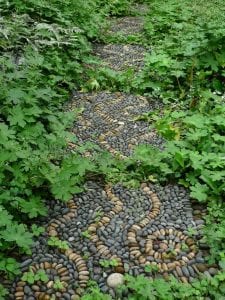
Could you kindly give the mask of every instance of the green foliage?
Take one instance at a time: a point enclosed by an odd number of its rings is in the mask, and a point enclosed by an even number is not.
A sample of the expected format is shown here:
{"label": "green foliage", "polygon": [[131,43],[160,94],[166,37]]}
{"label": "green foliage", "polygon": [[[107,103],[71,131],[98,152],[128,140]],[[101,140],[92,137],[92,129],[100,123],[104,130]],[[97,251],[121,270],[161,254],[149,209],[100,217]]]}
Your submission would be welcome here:
{"label": "green foliage", "polygon": [[35,224],[34,223],[31,227],[32,232],[34,236],[38,236],[45,231],[44,227],[38,226]]}
{"label": "green foliage", "polygon": [[97,2],[100,7],[104,6],[105,12],[113,16],[123,16],[129,14],[129,13],[131,10],[131,3],[134,1],[128,0],[111,0],[107,1],[103,0],[97,0]]}
{"label": "green foliage", "polygon": [[53,287],[55,290],[63,290],[65,286],[64,287],[64,282],[62,282],[58,279],[57,278],[54,282]]}
{"label": "green foliage", "polygon": [[84,231],[81,233],[82,237],[87,238],[85,239],[90,239],[91,236],[89,231],[87,230],[85,231]]}
{"label": "green foliage", "polygon": [[42,269],[38,270],[35,274],[31,269],[29,272],[25,272],[22,277],[22,280],[28,282],[30,284],[34,284],[35,281],[38,281],[47,282],[49,279],[46,273],[45,274],[45,270],[40,270]]}
{"label": "green foliage", "polygon": [[1,285],[3,284],[0,284],[0,300],[2,300],[6,299],[7,294],[8,296],[8,291]]}
{"label": "green foliage", "polygon": [[146,273],[153,273],[158,271],[158,267],[154,265],[150,264],[146,264],[148,265],[145,265],[144,269]]}
{"label": "green foliage", "polygon": [[106,260],[106,259],[104,260],[100,260],[100,263],[99,263],[102,267],[106,268],[110,267],[114,267],[118,266],[118,261],[116,259],[112,259]]}
{"label": "green foliage", "polygon": [[60,240],[58,237],[50,237],[48,240],[48,245],[54,247],[56,247],[62,250],[66,250],[69,249],[69,246],[67,242],[65,241]]}
{"label": "green foliage", "polygon": [[177,299],[182,300],[189,299],[198,300],[205,299],[208,295],[212,299],[222,299],[220,295],[223,295],[221,290],[217,291],[218,286],[222,287],[221,283],[224,284],[224,273],[221,273],[213,278],[196,281],[191,284],[183,284],[177,281],[175,278],[171,277],[169,281],[165,281],[164,279],[154,279],[154,280],[146,278],[143,276],[133,277],[126,274],[126,281],[124,286],[120,288],[120,294],[125,291],[129,295],[126,299],[133,300],[144,299],[155,300],[153,299],[162,300],[173,300]]}
{"label": "green foliage", "polygon": [[147,56],[145,69],[140,77],[135,81],[134,85],[136,89],[142,92],[161,97],[164,102],[188,99],[191,106],[195,104],[198,100],[198,92],[203,89],[208,88],[214,91],[224,91],[224,87],[223,83],[225,74],[224,71],[225,63],[224,56],[225,50],[224,46],[225,34],[225,20],[222,0],[202,1],[193,0],[195,1],[183,0],[179,1],[173,0],[160,1],[152,0],[145,28],[146,36],[145,40],[148,41],[152,50]]}

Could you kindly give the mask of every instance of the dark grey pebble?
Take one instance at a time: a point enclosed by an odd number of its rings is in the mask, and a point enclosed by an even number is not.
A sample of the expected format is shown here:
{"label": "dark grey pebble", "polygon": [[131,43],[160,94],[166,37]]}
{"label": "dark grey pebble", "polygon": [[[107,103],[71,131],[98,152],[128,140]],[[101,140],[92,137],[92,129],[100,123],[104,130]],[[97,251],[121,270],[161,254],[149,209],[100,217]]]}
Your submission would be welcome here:
{"label": "dark grey pebble", "polygon": [[24,261],[23,261],[20,266],[21,268],[22,269],[23,269],[32,263],[32,259],[28,259]]}

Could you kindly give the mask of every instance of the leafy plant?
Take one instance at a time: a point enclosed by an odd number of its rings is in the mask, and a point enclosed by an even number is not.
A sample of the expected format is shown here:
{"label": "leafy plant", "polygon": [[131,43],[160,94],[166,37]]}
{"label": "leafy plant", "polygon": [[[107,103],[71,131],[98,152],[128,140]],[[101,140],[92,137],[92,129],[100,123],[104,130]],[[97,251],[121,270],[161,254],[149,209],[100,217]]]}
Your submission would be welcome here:
{"label": "leafy plant", "polygon": [[158,271],[158,267],[156,265],[148,264],[146,265],[145,265],[144,269],[146,273],[154,273]]}
{"label": "leafy plant", "polygon": [[100,265],[105,268],[111,267],[115,267],[118,266],[118,261],[116,259],[112,259],[106,260],[106,259],[104,260],[100,260]]}
{"label": "leafy plant", "polygon": [[66,250],[69,249],[69,245],[68,245],[67,241],[63,241],[58,238],[59,237],[50,237],[48,240],[48,245],[51,246],[56,247],[62,250]]}
{"label": "leafy plant", "polygon": [[88,230],[84,231],[80,234],[85,238],[90,239],[91,236]]}
{"label": "leafy plant", "polygon": [[30,284],[34,284],[35,281],[41,281],[46,282],[48,281],[48,277],[45,271],[40,269],[41,270],[38,270],[35,274],[31,269],[29,272],[25,272],[22,277],[22,280],[28,282]]}
{"label": "leafy plant", "polygon": [[53,288],[56,290],[63,290],[65,287],[65,283],[60,281],[61,280],[57,279],[54,281]]}

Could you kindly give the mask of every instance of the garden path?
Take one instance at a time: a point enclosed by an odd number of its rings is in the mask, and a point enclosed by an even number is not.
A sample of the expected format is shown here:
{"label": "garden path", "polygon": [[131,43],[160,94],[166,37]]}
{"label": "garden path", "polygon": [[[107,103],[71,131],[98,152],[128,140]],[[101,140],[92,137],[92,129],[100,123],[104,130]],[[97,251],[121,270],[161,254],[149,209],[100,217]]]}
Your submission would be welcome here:
{"label": "garden path", "polygon": [[[73,199],[66,204],[54,201],[49,204],[49,220],[46,225],[46,232],[38,238],[33,248],[31,257],[25,257],[21,265],[22,272],[33,271],[35,274],[44,269],[48,277],[47,283],[39,280],[34,283],[29,283],[20,277],[15,281],[11,290],[10,299],[20,300],[25,299],[29,300],[40,299],[46,300],[55,299],[74,300],[79,298],[90,280],[96,281],[103,292],[108,292],[115,298],[114,282],[110,281],[113,273],[137,275],[142,274],[151,277],[162,277],[166,278],[171,274],[178,278],[183,282],[190,282],[202,272],[208,272],[204,257],[204,249],[199,248],[199,240],[201,236],[201,230],[204,225],[202,218],[204,212],[193,206],[185,189],[176,185],[170,185],[164,186],[143,182],[138,189],[124,187],[122,183],[114,185],[93,181],[88,181],[85,186],[85,192],[75,195]],[[81,144],[89,141],[97,143],[100,147],[123,159],[131,154],[135,146],[142,143],[151,144],[161,149],[164,141],[143,121],[138,121],[138,117],[143,113],[163,108],[160,105],[145,97],[120,93],[104,92],[86,93],[77,92],[69,105],[69,109],[77,108],[82,106],[83,109],[72,129]],[[145,53],[149,50],[139,45],[110,43],[106,45],[97,43],[93,48],[96,55],[102,60],[102,64],[118,72],[132,67],[137,75],[144,64]],[[125,36],[139,34],[143,31],[143,15],[146,11],[146,7],[140,7],[141,15],[129,17],[114,19],[108,31],[108,35],[121,35]],[[60,249],[48,245],[49,238],[57,244],[58,240],[66,241],[67,245],[61,244]]]}

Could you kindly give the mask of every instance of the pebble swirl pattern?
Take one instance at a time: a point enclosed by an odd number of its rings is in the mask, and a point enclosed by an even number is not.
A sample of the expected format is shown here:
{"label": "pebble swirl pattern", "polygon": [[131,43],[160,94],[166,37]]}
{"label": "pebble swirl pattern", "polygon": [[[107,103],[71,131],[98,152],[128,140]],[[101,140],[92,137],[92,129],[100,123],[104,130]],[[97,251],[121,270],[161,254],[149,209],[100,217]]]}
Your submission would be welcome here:
{"label": "pebble swirl pattern", "polygon": [[84,143],[88,140],[98,144],[102,148],[107,150],[114,155],[118,155],[122,158],[131,154],[135,146],[142,144],[151,144],[161,149],[163,146],[163,140],[158,136],[154,130],[150,130],[147,122],[136,120],[141,115],[155,109],[161,109],[160,105],[149,103],[145,97],[129,95],[121,93],[116,93],[112,94],[104,92],[100,93],[76,93],[72,101],[67,108],[71,110],[83,107],[83,112],[75,124],[73,131],[80,143]]}

